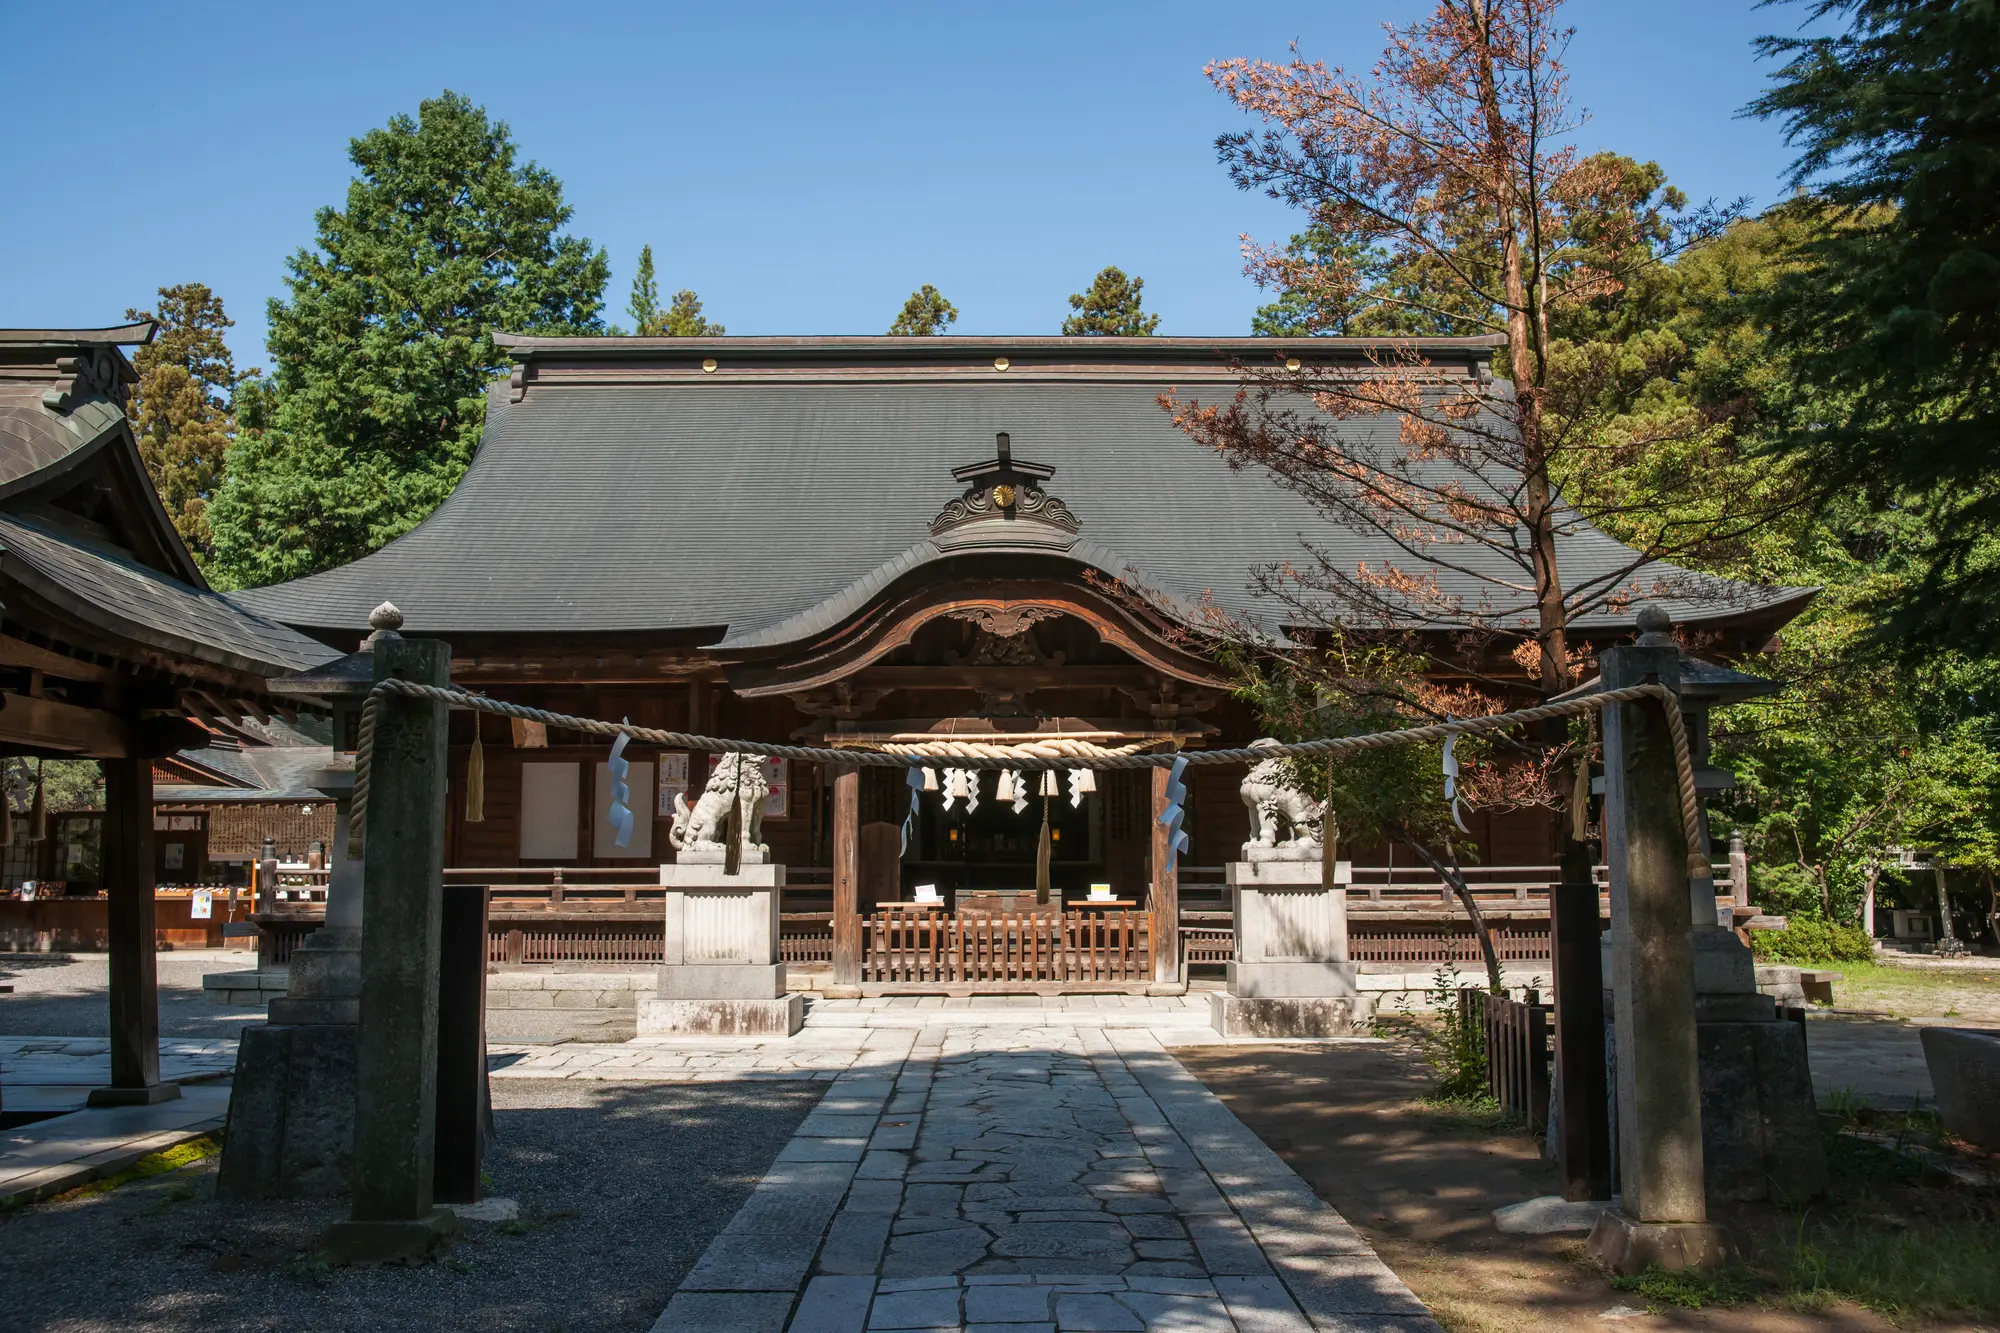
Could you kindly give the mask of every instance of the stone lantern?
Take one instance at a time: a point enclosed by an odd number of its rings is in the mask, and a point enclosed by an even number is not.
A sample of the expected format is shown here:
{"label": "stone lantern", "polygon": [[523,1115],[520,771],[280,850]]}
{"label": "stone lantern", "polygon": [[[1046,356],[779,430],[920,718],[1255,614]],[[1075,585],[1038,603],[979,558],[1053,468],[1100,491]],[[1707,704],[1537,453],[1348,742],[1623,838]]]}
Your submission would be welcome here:
{"label": "stone lantern", "polygon": [[361,985],[361,949],[365,907],[362,863],[347,853],[360,713],[374,684],[374,647],[398,636],[403,615],[386,601],[370,614],[371,633],[358,650],[305,673],[271,680],[271,692],[331,709],[334,739],[328,765],[313,776],[313,785],[334,801],[336,814],[324,924],[292,954],[287,994],[270,1002],[268,1024],[245,1027],[240,1045],[219,1186],[238,1197],[307,1197],[347,1193],[352,1162]]}

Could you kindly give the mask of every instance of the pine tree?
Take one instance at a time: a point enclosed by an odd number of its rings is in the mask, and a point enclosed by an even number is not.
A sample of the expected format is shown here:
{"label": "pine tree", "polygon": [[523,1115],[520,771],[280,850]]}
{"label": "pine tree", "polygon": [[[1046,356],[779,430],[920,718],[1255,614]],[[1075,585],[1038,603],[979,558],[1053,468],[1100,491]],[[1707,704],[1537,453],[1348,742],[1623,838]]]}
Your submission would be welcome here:
{"label": "pine tree", "polygon": [[935,336],[943,334],[945,328],[958,318],[959,311],[932,284],[925,284],[910,296],[887,332],[891,336]]}
{"label": "pine tree", "polygon": [[319,210],[315,248],[297,251],[288,263],[288,297],[270,302],[268,344],[276,373],[238,394],[241,427],[224,485],[209,509],[218,575],[227,582],[253,584],[291,578],[359,558],[414,527],[450,493],[469,463],[482,431],[488,387],[510,364],[492,343],[494,329],[544,335],[600,333],[608,261],[587,239],[560,234],[572,216],[557,178],[532,162],[520,163],[510,131],[463,97],[449,91],[350,143],[350,157],[358,170],[342,209]]}
{"label": "pine tree", "polygon": [[705,319],[702,314],[702,301],[693,290],[683,289],[674,294],[670,306],[660,321],[658,332],[666,336],[681,337],[722,336],[726,331],[724,325]]}
{"label": "pine tree", "polygon": [[1064,319],[1061,332],[1066,336],[1151,336],[1160,322],[1160,315],[1143,313],[1141,306],[1144,279],[1135,277],[1129,278],[1116,266],[1108,266],[1099,273],[1086,293],[1072,294],[1068,299],[1073,314]]}
{"label": "pine tree", "polygon": [[139,378],[127,406],[141,455],[177,531],[199,559],[206,560],[214,545],[206,510],[223,481],[227,455],[237,431],[231,402],[237,386],[258,372],[237,373],[224,331],[234,326],[219,297],[201,283],[159,288],[157,311],[126,310],[128,320],[152,320],[161,326],[152,342],[138,349],[133,362]]}
{"label": "pine tree", "polygon": [[1773,320],[1781,349],[1795,356],[1800,378],[1832,412],[1800,422],[1788,444],[1832,491],[1866,476],[1884,513],[1921,512],[1935,540],[1902,587],[1870,609],[1887,615],[1886,635],[1919,656],[1947,644],[1989,655],[2000,647],[2000,449],[2000,215],[1992,205],[2000,184],[1995,128],[2000,96],[1992,71],[2000,57],[2000,14],[1990,5],[1878,0],[1817,0],[1808,7],[1815,20],[1848,19],[1847,30],[1830,35],[1762,39],[1760,54],[1788,58],[1773,88],[1752,110],[1782,119],[1801,154],[1792,176],[1806,191],[1795,206],[1820,224],[1810,258],[1780,291]]}
{"label": "pine tree", "polygon": [[627,310],[634,322],[634,333],[640,336],[658,336],[662,322],[662,315],[658,303],[658,288],[651,246],[647,243],[642,248]]}

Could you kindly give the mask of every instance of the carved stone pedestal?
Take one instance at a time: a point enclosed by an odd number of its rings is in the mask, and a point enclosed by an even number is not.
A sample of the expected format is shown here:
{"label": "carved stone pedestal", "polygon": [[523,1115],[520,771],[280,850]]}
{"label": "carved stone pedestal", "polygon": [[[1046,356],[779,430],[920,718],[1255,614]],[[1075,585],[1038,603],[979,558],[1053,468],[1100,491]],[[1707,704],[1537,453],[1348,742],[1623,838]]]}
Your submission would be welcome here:
{"label": "carved stone pedestal", "polygon": [[1640,1222],[1619,1211],[1604,1211],[1587,1240],[1587,1251],[1613,1272],[1622,1275],[1638,1274],[1656,1266],[1669,1271],[1719,1267],[1730,1259],[1725,1233],[1721,1227],[1707,1222]]}
{"label": "carved stone pedestal", "polygon": [[726,875],[721,864],[663,864],[660,881],[665,888],[665,957],[655,993],[637,996],[638,1035],[794,1035],[803,1024],[803,996],[785,993],[786,969],[778,957],[779,901],[785,870],[777,865],[744,864],[736,875]]}
{"label": "carved stone pedestal", "polygon": [[240,1198],[341,1196],[351,1191],[361,978],[360,969],[364,887],[361,863],[347,854],[353,775],[351,767],[335,767],[315,775],[315,786],[335,800],[336,819],[326,921],[292,956],[287,993],[270,1001],[270,1022],[243,1028],[218,1183],[220,1191]]}
{"label": "carved stone pedestal", "polygon": [[1227,965],[1227,991],[1211,996],[1211,1024],[1224,1036],[1308,1037],[1349,1035],[1366,1030],[1373,1017],[1373,997],[1358,990],[1356,966],[1347,959],[1346,888],[1322,886],[1319,860],[1233,862],[1226,871],[1232,894],[1236,939],[1236,957]]}

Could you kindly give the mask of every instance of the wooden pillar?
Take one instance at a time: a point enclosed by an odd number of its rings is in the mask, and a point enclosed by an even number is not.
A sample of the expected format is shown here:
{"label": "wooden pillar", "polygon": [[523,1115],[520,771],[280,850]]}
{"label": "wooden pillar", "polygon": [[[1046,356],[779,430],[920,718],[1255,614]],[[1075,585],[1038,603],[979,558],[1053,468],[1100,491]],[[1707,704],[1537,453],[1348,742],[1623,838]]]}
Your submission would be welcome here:
{"label": "wooden pillar", "polygon": [[[451,1213],[434,1207],[442,867],[446,821],[447,709],[442,702],[389,695],[379,699],[363,845],[367,926],[362,941],[360,1022],[354,1133],[352,1218],[329,1229],[328,1250],[345,1261],[403,1261],[427,1255],[456,1228]],[[374,648],[375,679],[395,676],[428,686],[449,684],[451,650],[443,641],[382,636]]]}
{"label": "wooden pillar", "polygon": [[152,1104],[181,1096],[179,1085],[159,1081],[152,789],[151,759],[123,758],[102,761],[105,784],[105,813],[102,829],[102,869],[108,899],[111,1086],[91,1091],[90,1105]]}
{"label": "wooden pillar", "polygon": [[832,914],[833,985],[843,988],[858,988],[861,981],[862,927],[859,898],[859,770],[853,766],[835,769],[832,822],[833,903]]}
{"label": "wooden pillar", "polygon": [[1156,984],[1171,985],[1181,983],[1178,941],[1179,911],[1177,870],[1172,867],[1171,834],[1159,818],[1168,806],[1167,792],[1171,774],[1167,767],[1154,767],[1149,770],[1151,781],[1150,861],[1151,869],[1150,900],[1153,979]]}

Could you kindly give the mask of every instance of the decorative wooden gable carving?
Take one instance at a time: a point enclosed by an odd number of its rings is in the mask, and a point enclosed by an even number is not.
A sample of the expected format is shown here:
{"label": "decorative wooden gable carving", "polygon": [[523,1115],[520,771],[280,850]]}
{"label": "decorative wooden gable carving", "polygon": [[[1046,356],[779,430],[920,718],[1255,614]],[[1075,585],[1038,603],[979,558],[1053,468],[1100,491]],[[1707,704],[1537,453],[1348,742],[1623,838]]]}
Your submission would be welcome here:
{"label": "decorative wooden gable carving", "polygon": [[996,455],[992,460],[955,469],[952,476],[967,487],[960,497],[947,503],[930,525],[933,544],[948,552],[994,546],[1025,546],[1067,550],[1075,544],[1081,525],[1064,503],[1042,489],[1041,483],[1054,476],[1055,468],[1012,458],[1010,434],[1003,432],[996,435]]}

